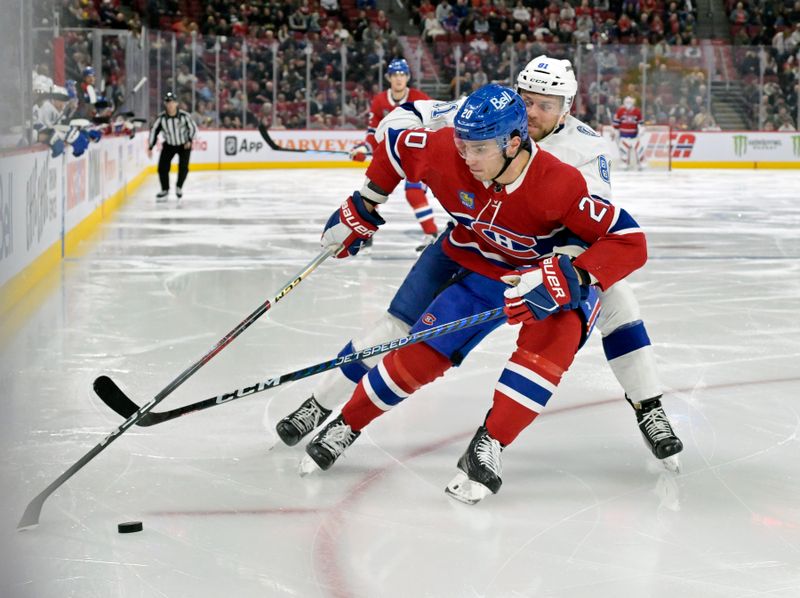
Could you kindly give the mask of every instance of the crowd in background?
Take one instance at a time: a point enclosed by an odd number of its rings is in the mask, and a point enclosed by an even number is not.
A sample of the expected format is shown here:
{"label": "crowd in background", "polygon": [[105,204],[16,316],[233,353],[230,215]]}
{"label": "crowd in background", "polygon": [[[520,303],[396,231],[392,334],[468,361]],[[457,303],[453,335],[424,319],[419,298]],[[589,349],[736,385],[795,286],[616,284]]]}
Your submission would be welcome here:
{"label": "crowd in background", "polygon": [[[199,125],[249,129],[262,120],[273,128],[365,128],[371,97],[385,86],[380,74],[391,59],[409,53],[373,0],[291,0],[283,3],[251,0],[55,0],[61,10],[61,27],[96,27],[124,31],[136,39],[147,25],[151,58],[159,54],[166,70],[161,89],[171,88]],[[438,96],[468,93],[490,81],[511,82],[511,72],[541,53],[568,58],[589,73],[581,79],[581,96],[575,104],[578,117],[595,125],[608,124],[624,96],[631,95],[644,104],[646,121],[686,129],[716,129],[710,109],[710,81],[696,29],[697,9],[689,0],[442,0],[412,0],[406,3],[408,25],[424,39],[423,49],[434,77],[442,84]],[[743,111],[752,127],[790,131],[796,125],[800,40],[800,3],[726,1],[734,46],[730,64],[742,87]],[[125,37],[103,36],[101,92],[111,103],[125,98]],[[85,32],[64,30],[67,78],[78,80],[83,69],[92,63],[92,38]],[[175,81],[171,76],[171,38],[175,35]],[[647,97],[641,97],[643,65],[647,68]],[[40,26],[47,27],[52,17],[45,12],[38,16]],[[48,67],[47,45],[37,62]],[[152,107],[159,106],[151,80]],[[307,67],[310,73],[311,93],[307,93]],[[764,96],[761,115],[757,112],[762,92]],[[215,72],[219,53],[219,79]]]}
{"label": "crowd in background", "polygon": [[[743,84],[744,107],[748,114],[750,126],[767,130],[796,131],[798,92],[800,88],[800,0],[781,2],[754,2],[727,0],[725,5],[729,20],[732,40],[735,45],[736,67]],[[763,83],[763,103],[759,85]]]}

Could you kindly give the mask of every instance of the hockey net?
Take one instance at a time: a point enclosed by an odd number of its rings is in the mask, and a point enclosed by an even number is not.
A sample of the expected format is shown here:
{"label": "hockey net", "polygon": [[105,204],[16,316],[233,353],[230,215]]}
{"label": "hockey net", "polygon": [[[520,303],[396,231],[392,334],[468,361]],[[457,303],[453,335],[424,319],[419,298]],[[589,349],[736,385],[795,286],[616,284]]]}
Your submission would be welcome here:
{"label": "hockey net", "polygon": [[[675,147],[673,133],[668,125],[648,125],[640,128],[639,141],[644,150],[644,165],[642,170],[649,171],[670,171],[672,166],[672,155]],[[625,170],[625,166],[620,157],[617,132],[611,125],[601,125],[601,134],[608,139],[612,147],[612,160],[616,171]],[[638,169],[634,159],[629,168]]]}

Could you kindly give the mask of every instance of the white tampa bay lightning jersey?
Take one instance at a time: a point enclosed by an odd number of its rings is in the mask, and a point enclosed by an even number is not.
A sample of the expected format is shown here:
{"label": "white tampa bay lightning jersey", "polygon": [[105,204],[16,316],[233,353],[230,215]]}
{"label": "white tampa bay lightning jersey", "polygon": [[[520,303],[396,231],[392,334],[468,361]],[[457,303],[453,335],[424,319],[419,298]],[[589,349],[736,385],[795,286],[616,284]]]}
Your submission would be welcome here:
{"label": "white tampa bay lightning jersey", "polygon": [[[610,201],[612,197],[610,182],[610,162],[608,141],[590,127],[575,117],[568,115],[563,125],[558,126],[553,132],[537,143],[544,150],[554,155],[560,160],[578,169],[586,181],[589,192],[592,196]],[[378,142],[382,143],[386,130],[391,129],[404,129],[422,126],[433,129],[437,129],[452,125],[454,118],[465,98],[456,101],[444,102],[433,100],[420,100],[402,105],[391,112],[379,123],[375,134]]]}

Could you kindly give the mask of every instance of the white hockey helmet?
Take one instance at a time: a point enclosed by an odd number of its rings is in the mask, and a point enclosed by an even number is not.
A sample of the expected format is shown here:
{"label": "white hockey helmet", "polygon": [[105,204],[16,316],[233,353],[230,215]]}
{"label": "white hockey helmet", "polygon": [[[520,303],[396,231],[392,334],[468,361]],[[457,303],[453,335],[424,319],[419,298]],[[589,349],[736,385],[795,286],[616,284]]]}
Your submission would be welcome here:
{"label": "white hockey helmet", "polygon": [[540,55],[529,62],[517,77],[517,92],[522,90],[544,95],[554,95],[564,97],[564,102],[562,108],[562,114],[568,114],[577,91],[577,83],[572,66],[569,60],[551,58],[545,55]]}
{"label": "white hockey helmet", "polygon": [[623,105],[626,109],[630,110],[631,109],[635,106],[635,100],[634,98],[630,96],[626,96],[623,101]]}

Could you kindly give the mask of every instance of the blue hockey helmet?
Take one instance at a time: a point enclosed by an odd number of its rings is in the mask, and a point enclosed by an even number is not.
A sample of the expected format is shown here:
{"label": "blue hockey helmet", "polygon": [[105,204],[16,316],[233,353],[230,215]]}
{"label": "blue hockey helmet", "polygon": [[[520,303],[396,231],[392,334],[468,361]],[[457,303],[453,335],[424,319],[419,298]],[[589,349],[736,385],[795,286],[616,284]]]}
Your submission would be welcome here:
{"label": "blue hockey helmet", "polygon": [[407,61],[403,58],[396,58],[390,62],[387,68],[387,75],[390,76],[396,73],[401,73],[406,75],[410,77],[410,68]]}
{"label": "blue hockey helmet", "polygon": [[93,67],[89,66],[88,66],[83,69],[82,74],[83,78],[87,77],[88,76],[95,76],[95,71]]}
{"label": "blue hockey helmet", "polygon": [[456,138],[465,141],[496,140],[501,149],[505,149],[512,136],[516,133],[524,143],[528,138],[526,107],[521,97],[511,89],[492,83],[481,88],[469,96],[456,114],[453,124]]}

